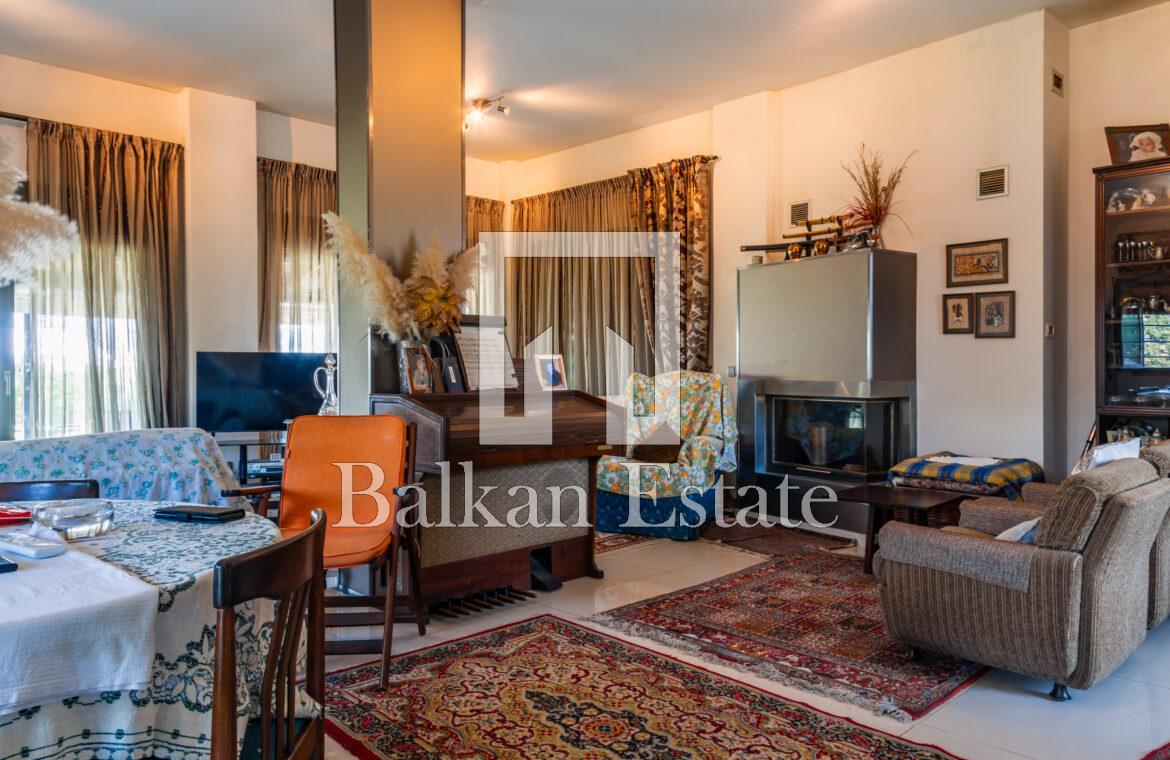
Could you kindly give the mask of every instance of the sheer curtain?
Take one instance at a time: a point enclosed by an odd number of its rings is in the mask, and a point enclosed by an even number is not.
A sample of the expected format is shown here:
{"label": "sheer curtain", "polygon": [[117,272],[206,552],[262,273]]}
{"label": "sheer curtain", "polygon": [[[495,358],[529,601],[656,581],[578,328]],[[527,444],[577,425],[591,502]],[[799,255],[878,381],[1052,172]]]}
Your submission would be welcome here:
{"label": "sheer curtain", "polygon": [[50,205],[77,221],[82,243],[79,255],[44,270],[20,292],[26,315],[22,404],[25,437],[42,437],[183,424],[186,417],[186,337],[183,295],[183,239],[181,188],[182,146],[151,139],[30,118],[27,128],[30,200]]}
{"label": "sheer curtain", "polygon": [[321,214],[337,209],[336,172],[315,167],[260,157],[258,161],[258,199],[260,266],[260,349],[290,352],[330,352],[336,350],[338,322],[337,289],[337,261],[325,248],[326,234]]}
{"label": "sheer curtain", "polygon": [[[465,196],[465,248],[470,248],[480,242],[480,233],[499,232],[503,230],[504,202],[475,196]],[[469,291],[463,309],[466,314],[498,314],[502,304],[494,304],[490,294],[496,291],[499,273],[486,262],[495,261],[495,257],[489,257],[481,267],[479,281],[476,288]]]}
{"label": "sheer curtain", "polygon": [[[507,259],[505,293],[509,340],[517,353],[551,327],[553,344],[546,349],[564,356],[568,387],[604,396],[616,375],[608,365],[605,338],[607,326],[633,346],[633,368],[645,372],[651,365],[649,329],[642,310],[636,272],[637,260],[625,258],[597,258],[570,255],[552,258],[518,257]],[[622,232],[631,230],[628,204],[629,178],[624,176],[512,201],[514,232]]]}

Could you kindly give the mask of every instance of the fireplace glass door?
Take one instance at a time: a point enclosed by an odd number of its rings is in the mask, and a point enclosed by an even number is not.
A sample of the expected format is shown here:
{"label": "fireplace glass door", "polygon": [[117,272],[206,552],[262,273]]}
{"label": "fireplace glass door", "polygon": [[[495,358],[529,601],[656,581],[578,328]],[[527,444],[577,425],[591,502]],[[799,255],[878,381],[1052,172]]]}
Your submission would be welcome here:
{"label": "fireplace glass door", "polygon": [[893,464],[896,442],[898,399],[835,399],[774,396],[768,399],[769,413],[768,457],[769,469],[781,473],[849,474],[870,476],[884,474]]}

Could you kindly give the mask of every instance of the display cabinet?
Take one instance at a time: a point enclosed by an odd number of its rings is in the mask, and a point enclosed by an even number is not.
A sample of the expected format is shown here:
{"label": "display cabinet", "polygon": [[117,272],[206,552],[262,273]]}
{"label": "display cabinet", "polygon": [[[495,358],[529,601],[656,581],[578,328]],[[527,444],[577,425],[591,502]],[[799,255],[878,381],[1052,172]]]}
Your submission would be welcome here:
{"label": "display cabinet", "polygon": [[1170,421],[1170,158],[1096,169],[1096,319],[1098,440],[1102,442],[1124,435],[1165,439]]}

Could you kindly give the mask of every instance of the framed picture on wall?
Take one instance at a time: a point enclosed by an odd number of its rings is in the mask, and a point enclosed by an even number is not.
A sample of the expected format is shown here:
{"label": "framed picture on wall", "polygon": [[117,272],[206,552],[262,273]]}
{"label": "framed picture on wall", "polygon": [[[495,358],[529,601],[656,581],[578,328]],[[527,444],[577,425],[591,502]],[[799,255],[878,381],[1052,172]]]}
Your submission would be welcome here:
{"label": "framed picture on wall", "polygon": [[974,314],[976,338],[1015,338],[1015,291],[996,292],[976,293]]}
{"label": "framed picture on wall", "polygon": [[977,285],[1008,283],[1008,239],[999,239],[959,244],[948,245],[946,250],[947,260],[947,278],[946,287],[950,288]]}
{"label": "framed picture on wall", "polygon": [[1110,153],[1111,161],[1114,165],[1167,157],[1170,146],[1170,124],[1161,123],[1146,125],[1105,127],[1105,131]]}
{"label": "framed picture on wall", "polygon": [[974,332],[974,323],[972,317],[974,309],[974,293],[964,293],[962,294],[944,294],[943,299],[943,334],[970,334]]}

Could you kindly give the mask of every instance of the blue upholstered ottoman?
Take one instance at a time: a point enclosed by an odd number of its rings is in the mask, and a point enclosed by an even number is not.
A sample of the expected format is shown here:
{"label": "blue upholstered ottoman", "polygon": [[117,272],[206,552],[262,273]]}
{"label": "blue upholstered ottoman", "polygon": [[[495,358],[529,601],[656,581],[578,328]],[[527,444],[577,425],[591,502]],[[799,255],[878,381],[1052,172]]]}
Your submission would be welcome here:
{"label": "blue upholstered ottoman", "polygon": [[597,490],[596,531],[633,534],[669,538],[675,540],[686,541],[698,538],[703,526],[715,516],[717,488],[710,488],[700,495],[688,497],[701,506],[705,513],[702,518],[691,508],[683,504],[683,497],[640,498],[640,513],[643,522],[653,527],[624,526],[629,516],[629,497],[625,494]]}

